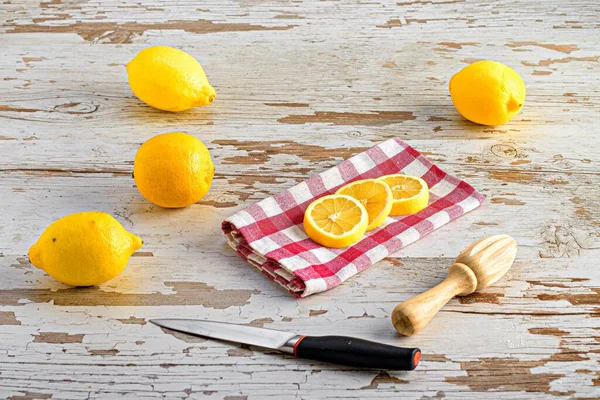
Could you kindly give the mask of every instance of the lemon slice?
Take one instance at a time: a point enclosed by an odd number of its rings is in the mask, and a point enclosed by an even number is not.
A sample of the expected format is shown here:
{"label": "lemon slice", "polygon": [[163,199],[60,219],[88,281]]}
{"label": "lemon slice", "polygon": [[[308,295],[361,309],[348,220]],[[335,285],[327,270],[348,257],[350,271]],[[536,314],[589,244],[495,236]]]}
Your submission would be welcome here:
{"label": "lemon slice", "polygon": [[350,196],[358,200],[365,208],[368,214],[369,219],[367,231],[377,228],[389,215],[392,209],[393,195],[388,185],[384,182],[373,179],[366,179],[353,182],[342,187],[336,193]]}
{"label": "lemon slice", "polygon": [[364,234],[367,228],[369,219],[368,214],[365,208],[359,201],[352,197],[345,195],[335,194],[322,197],[312,202],[305,211],[303,224],[306,234],[314,241],[326,247],[339,248],[346,247],[358,241]]}
{"label": "lemon slice", "polygon": [[418,177],[398,174],[394,175],[387,175],[377,179],[388,184],[393,194],[393,200],[392,209],[389,215],[408,215],[416,213],[427,207],[429,200],[429,189],[426,182],[422,179]]}

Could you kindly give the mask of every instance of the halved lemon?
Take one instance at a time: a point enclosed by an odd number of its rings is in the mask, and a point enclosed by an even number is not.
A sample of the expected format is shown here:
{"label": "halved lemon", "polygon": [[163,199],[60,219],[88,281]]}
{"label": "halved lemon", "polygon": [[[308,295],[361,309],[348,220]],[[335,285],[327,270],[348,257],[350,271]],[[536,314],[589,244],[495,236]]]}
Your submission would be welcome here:
{"label": "halved lemon", "polygon": [[369,220],[367,231],[377,228],[389,215],[392,209],[393,195],[389,187],[385,182],[374,179],[366,179],[353,182],[340,188],[336,193],[350,196],[358,200],[365,208],[368,214]]}
{"label": "halved lemon", "polygon": [[359,201],[352,197],[345,195],[335,194],[322,197],[312,202],[305,211],[303,224],[306,234],[314,241],[326,247],[339,248],[346,247],[356,242],[365,234],[368,224],[368,214],[365,208]]}
{"label": "halved lemon", "polygon": [[401,215],[408,215],[416,213],[427,207],[429,200],[429,189],[427,183],[422,179],[418,177],[398,174],[393,175],[387,175],[377,179],[388,184],[393,194],[393,201],[392,208],[390,215],[394,216]]}

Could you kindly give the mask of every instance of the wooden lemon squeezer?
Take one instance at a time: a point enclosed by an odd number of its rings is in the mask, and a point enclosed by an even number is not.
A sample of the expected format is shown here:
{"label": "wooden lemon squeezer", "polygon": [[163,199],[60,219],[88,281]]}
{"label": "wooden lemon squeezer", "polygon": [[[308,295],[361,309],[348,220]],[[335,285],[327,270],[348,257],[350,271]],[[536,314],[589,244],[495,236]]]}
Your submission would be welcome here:
{"label": "wooden lemon squeezer", "polygon": [[479,240],[473,243],[461,252],[449,269],[447,276],[440,284],[396,306],[392,313],[392,322],[396,330],[401,334],[407,336],[413,335],[425,327],[440,309],[454,296],[464,296],[487,287],[501,278],[512,265],[516,255],[517,243],[513,238],[507,235],[494,235]]}

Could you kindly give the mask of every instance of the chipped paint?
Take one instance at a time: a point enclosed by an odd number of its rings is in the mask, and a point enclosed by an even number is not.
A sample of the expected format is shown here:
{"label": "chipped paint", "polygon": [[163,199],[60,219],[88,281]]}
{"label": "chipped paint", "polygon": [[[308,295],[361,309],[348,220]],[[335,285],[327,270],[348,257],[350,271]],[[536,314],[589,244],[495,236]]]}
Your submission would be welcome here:
{"label": "chipped paint", "polygon": [[551,356],[546,360],[554,362],[573,362],[586,361],[591,359],[585,355],[585,351],[571,349],[566,347],[567,341],[561,339],[559,346],[559,351]]}
{"label": "chipped paint", "polygon": [[249,357],[253,355],[253,351],[246,347],[240,347],[238,348],[228,349],[227,351],[227,355],[231,357]]}
{"label": "chipped paint", "polygon": [[600,305],[600,288],[589,288],[594,293],[580,293],[582,294],[565,293],[553,294],[545,293],[537,295],[537,299],[544,301],[567,301],[573,305]]}
{"label": "chipped paint", "polygon": [[444,122],[451,121],[451,119],[445,117],[433,116],[429,116],[427,120],[427,121],[436,122]]}
{"label": "chipped paint", "polygon": [[382,371],[372,379],[371,383],[367,386],[362,387],[359,389],[379,389],[380,384],[392,385],[403,384],[407,384],[408,381],[389,375],[389,373],[385,371]]}
{"label": "chipped paint", "polygon": [[448,359],[446,355],[442,354],[424,353],[421,357],[421,361],[434,362],[440,362],[444,363],[452,360]]}
{"label": "chipped paint", "polygon": [[43,57],[23,57],[22,60],[24,63],[41,62],[47,59]]}
{"label": "chipped paint", "polygon": [[531,173],[513,169],[509,170],[492,171],[488,172],[488,176],[492,179],[504,182],[525,184],[532,183],[536,176],[532,173]]}
{"label": "chipped paint", "polygon": [[64,332],[40,332],[37,334],[33,335],[33,342],[36,343],[62,344],[75,343],[82,343],[85,334],[71,334]]}
{"label": "chipped paint", "polygon": [[515,205],[519,206],[527,204],[526,203],[516,199],[512,199],[503,197],[494,197],[496,198],[492,198],[491,203],[496,204]]}
{"label": "chipped paint", "polygon": [[383,260],[386,261],[395,267],[400,267],[404,266],[404,264],[399,257],[387,257]]}
{"label": "chipped paint", "polygon": [[202,200],[196,203],[197,204],[198,204],[206,206],[210,206],[216,208],[230,208],[235,207],[239,205],[237,202],[233,201],[227,201],[207,200]]}
{"label": "chipped paint", "polygon": [[176,331],[161,327],[159,327],[162,332],[169,335],[173,336],[173,337],[186,343],[203,343],[207,341],[208,339],[196,336],[191,335],[181,332]]}
{"label": "chipped paint", "polygon": [[452,49],[462,49],[464,45],[465,46],[477,46],[480,44],[476,42],[441,42],[437,44]]}
{"label": "chipped paint", "polygon": [[122,23],[108,22],[96,22],[78,21],[71,24],[52,25],[30,24],[15,25],[5,32],[10,34],[21,33],[73,33],[78,35],[86,41],[116,44],[132,43],[134,38],[150,31],[181,30],[189,33],[202,34],[232,32],[265,31],[282,31],[292,29],[299,25],[267,26],[244,23],[217,23],[209,20],[199,19],[197,20],[188,20],[168,21],[157,23],[126,22]]}
{"label": "chipped paint", "polygon": [[549,66],[556,63],[563,64],[573,62],[598,62],[600,56],[591,56],[589,57],[568,57],[560,59],[551,59],[541,60],[537,63],[533,63],[525,61],[522,61],[522,64],[526,66]]}
{"label": "chipped paint", "polygon": [[71,19],[72,15],[67,13],[57,13],[50,16],[32,18],[32,22],[37,24],[49,21],[59,21]]}
{"label": "chipped paint", "polygon": [[143,318],[137,318],[133,316],[130,317],[126,319],[116,319],[123,324],[143,325],[146,325],[147,321]]}
{"label": "chipped paint", "polygon": [[27,300],[36,303],[45,303],[53,301],[55,306],[136,306],[201,305],[208,308],[219,309],[224,309],[235,306],[242,306],[248,303],[251,296],[261,292],[257,290],[237,289],[218,289],[201,282],[170,282],[166,281],[165,286],[173,291],[169,294],[157,293],[122,293],[105,291],[97,287],[59,289],[55,292],[48,289],[0,289],[0,305],[21,306],[25,304],[20,300]]}
{"label": "chipped paint", "polygon": [[[246,155],[241,156],[227,157],[220,161],[224,164],[234,164],[238,165],[253,164],[261,165],[269,162],[272,158],[284,155],[295,156],[301,159],[311,162],[342,161],[369,148],[367,147],[358,147],[354,148],[350,147],[329,148],[313,144],[304,144],[295,142],[290,140],[270,141],[224,140],[217,140],[212,143],[222,146],[231,146],[238,150],[246,152]],[[254,183],[257,178],[263,183],[278,183],[278,178],[273,176],[263,177],[252,176],[254,177],[240,176],[230,180],[230,183],[242,183],[251,178]]]}
{"label": "chipped paint", "polygon": [[309,317],[317,316],[325,314],[329,311],[327,310],[315,310],[311,309],[310,311],[309,309]]}
{"label": "chipped paint", "polygon": [[14,107],[6,105],[0,105],[0,111],[15,112],[22,112],[31,113],[35,112],[42,111],[42,110],[31,108]]}
{"label": "chipped paint", "polygon": [[155,255],[151,252],[147,251],[137,251],[139,252],[134,252],[132,255],[132,257],[152,257]]}
{"label": "chipped paint", "polygon": [[529,333],[539,335],[554,336],[561,337],[569,334],[569,332],[567,332],[558,328],[542,327],[544,328],[530,328],[528,329]]}
{"label": "chipped paint", "polygon": [[485,60],[481,58],[476,58],[468,57],[461,60],[460,61],[460,62],[468,64],[471,64],[478,61]]}
{"label": "chipped paint", "polygon": [[378,25],[375,26],[378,28],[382,28],[389,29],[402,26],[402,21],[398,18],[391,18],[393,19],[389,19],[386,23]]}
{"label": "chipped paint", "polygon": [[20,321],[16,319],[15,313],[10,311],[0,311],[0,325],[21,325]]}
{"label": "chipped paint", "polygon": [[417,119],[411,111],[372,111],[368,113],[336,112],[326,112],[316,112],[310,115],[291,115],[278,119],[277,122],[288,124],[326,123],[333,125],[349,125],[372,126],[385,126]]}
{"label": "chipped paint", "polygon": [[371,318],[377,318],[373,315],[369,314],[365,311],[362,315],[354,316],[349,316],[345,319],[354,319]]}
{"label": "chipped paint", "polygon": [[546,373],[533,373],[532,369],[544,365],[546,361],[525,361],[514,358],[484,358],[477,361],[460,362],[461,370],[466,372],[467,376],[458,376],[446,377],[444,381],[457,385],[467,386],[474,392],[501,391],[528,392],[526,393],[538,392],[547,394],[551,391],[550,384],[556,380],[562,378],[564,374]]}
{"label": "chipped paint", "polygon": [[529,160],[517,160],[510,162],[510,165],[517,165],[528,164],[532,162]]}
{"label": "chipped paint", "polygon": [[118,349],[107,349],[97,350],[89,349],[87,350],[88,354],[92,355],[93,356],[108,356],[115,355],[120,353]]}
{"label": "chipped paint", "polygon": [[539,47],[567,54],[570,54],[571,52],[579,50],[578,46],[575,44],[560,45],[554,44],[542,43],[530,41],[528,42],[514,42],[507,44],[508,47],[513,48],[527,47],[532,46]]}
{"label": "chipped paint", "polygon": [[553,185],[561,185],[568,184],[569,182],[565,180],[559,179],[551,179],[553,180],[549,180],[548,182]]}
{"label": "chipped paint", "polygon": [[253,326],[260,327],[264,327],[265,324],[269,324],[274,322],[273,318],[267,317],[266,318],[262,318],[256,319],[250,322],[248,325]]}
{"label": "chipped paint", "polygon": [[126,176],[131,177],[131,171],[127,170],[128,171],[115,168],[106,167],[102,169],[89,169],[85,168],[79,169],[67,169],[51,168],[47,169],[39,168],[30,168],[14,169],[6,168],[1,170],[1,172],[11,173],[12,172],[22,173],[33,176],[64,176],[71,177],[80,174],[111,174],[114,176]]}
{"label": "chipped paint", "polygon": [[505,296],[501,293],[476,292],[466,296],[461,296],[457,297],[461,305],[462,304],[486,303],[491,304],[501,304],[499,299]]}
{"label": "chipped paint", "polygon": [[[565,283],[555,282],[545,282],[538,280],[527,280],[526,282],[534,286],[552,287],[557,288],[570,288],[575,286],[566,285]],[[589,279],[587,278],[567,278],[568,281],[577,283],[582,282],[589,281]]]}
{"label": "chipped paint", "polygon": [[54,113],[60,113],[74,115],[85,115],[93,113],[99,109],[99,105],[89,103],[72,102],[68,103],[55,105],[52,109],[41,109],[0,105],[0,111],[23,113],[35,113],[39,112]]}

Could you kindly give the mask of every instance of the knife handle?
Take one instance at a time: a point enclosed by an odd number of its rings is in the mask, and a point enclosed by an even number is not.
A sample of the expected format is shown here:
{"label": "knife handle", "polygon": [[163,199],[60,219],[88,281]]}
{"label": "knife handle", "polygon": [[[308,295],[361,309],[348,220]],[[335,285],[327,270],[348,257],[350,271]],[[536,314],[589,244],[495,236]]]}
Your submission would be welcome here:
{"label": "knife handle", "polygon": [[418,365],[422,352],[417,348],[403,348],[351,337],[337,336],[301,336],[293,346],[293,354],[297,357],[355,367],[378,369],[399,370],[413,370]]}

